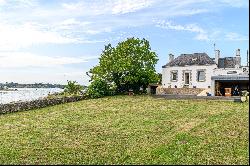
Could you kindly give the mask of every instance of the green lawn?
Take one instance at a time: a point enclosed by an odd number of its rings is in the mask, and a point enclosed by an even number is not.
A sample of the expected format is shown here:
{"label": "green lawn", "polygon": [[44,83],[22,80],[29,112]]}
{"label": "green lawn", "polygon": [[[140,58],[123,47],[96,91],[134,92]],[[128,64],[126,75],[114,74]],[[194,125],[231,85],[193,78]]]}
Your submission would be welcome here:
{"label": "green lawn", "polygon": [[249,107],[247,103],[239,103],[216,101],[192,101],[184,100],[180,101],[174,100],[157,99],[147,96],[117,96],[98,99],[86,100],[74,103],[70,103],[37,110],[8,114],[0,115],[0,164],[248,164],[249,160],[249,136]]}

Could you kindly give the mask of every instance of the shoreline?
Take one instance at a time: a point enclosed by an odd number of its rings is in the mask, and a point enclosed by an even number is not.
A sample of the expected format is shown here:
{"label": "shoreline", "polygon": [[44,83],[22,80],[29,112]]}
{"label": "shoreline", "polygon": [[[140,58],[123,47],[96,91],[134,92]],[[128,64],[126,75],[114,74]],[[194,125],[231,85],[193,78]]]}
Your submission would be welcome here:
{"label": "shoreline", "polygon": [[15,91],[19,91],[16,89],[0,89],[0,92],[4,92]]}

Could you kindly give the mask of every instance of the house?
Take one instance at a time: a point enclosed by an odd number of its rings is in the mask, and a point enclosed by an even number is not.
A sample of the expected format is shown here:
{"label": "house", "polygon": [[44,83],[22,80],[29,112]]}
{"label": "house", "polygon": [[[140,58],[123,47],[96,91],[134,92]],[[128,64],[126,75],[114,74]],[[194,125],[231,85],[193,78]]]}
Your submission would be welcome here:
{"label": "house", "polygon": [[241,66],[241,62],[240,49],[237,49],[235,57],[230,57],[220,58],[220,50],[215,50],[215,58],[211,58],[205,53],[182,54],[175,59],[173,54],[169,54],[169,61],[166,65],[162,66],[162,88],[195,88],[210,89],[211,95],[225,95],[224,88],[231,88],[232,92],[234,88],[240,88],[240,90],[249,90],[249,66]]}

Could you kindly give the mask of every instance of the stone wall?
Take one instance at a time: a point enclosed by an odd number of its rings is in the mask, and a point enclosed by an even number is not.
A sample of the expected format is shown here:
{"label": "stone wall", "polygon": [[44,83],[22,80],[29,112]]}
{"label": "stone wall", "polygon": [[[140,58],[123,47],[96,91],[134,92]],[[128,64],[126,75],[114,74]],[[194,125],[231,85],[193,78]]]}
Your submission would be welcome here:
{"label": "stone wall", "polygon": [[158,87],[156,90],[156,94],[159,95],[166,94],[181,95],[197,95],[201,93],[204,89],[202,88],[168,88]]}
{"label": "stone wall", "polygon": [[56,104],[61,104],[65,103],[78,101],[86,99],[86,97],[84,96],[73,96],[69,97],[65,97],[51,98],[52,99],[47,98],[30,101],[13,103],[5,104],[0,104],[0,114],[10,113],[13,112],[29,110],[33,109],[37,109],[49,106],[58,105]]}

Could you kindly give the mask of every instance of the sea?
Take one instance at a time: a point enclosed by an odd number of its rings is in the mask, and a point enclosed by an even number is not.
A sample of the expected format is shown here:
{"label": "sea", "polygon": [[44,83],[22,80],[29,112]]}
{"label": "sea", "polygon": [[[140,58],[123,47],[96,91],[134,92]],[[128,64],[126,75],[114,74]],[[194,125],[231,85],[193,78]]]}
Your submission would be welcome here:
{"label": "sea", "polygon": [[14,91],[4,91],[0,90],[0,104],[5,104],[13,102],[30,101],[34,100],[48,96],[48,94],[52,94],[61,92],[64,90],[60,88],[14,88],[18,90]]}

